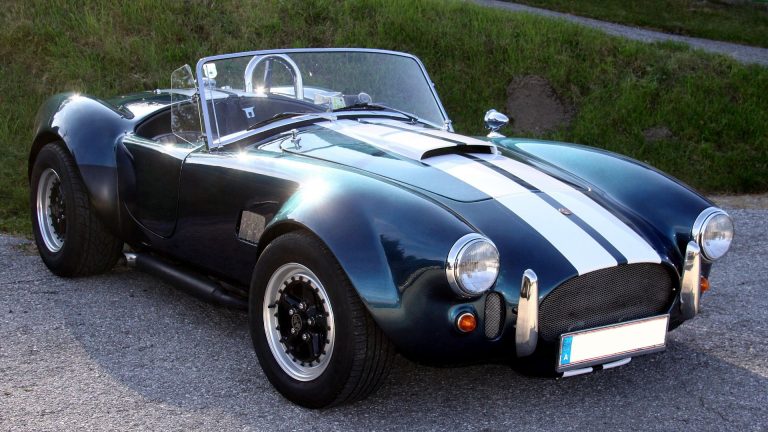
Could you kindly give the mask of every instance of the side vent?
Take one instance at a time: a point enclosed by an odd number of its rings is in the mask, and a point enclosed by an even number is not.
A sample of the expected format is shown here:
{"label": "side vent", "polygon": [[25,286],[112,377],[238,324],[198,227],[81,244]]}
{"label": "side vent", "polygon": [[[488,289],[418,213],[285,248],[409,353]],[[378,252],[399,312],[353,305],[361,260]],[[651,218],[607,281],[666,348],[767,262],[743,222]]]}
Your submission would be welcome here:
{"label": "side vent", "polygon": [[500,293],[492,292],[486,295],[484,318],[484,322],[485,336],[490,339],[497,338],[501,333],[505,318],[505,311],[503,298]]}
{"label": "side vent", "polygon": [[238,229],[238,238],[251,243],[257,243],[264,231],[266,222],[265,217],[257,213],[249,211],[242,211],[240,222]]}

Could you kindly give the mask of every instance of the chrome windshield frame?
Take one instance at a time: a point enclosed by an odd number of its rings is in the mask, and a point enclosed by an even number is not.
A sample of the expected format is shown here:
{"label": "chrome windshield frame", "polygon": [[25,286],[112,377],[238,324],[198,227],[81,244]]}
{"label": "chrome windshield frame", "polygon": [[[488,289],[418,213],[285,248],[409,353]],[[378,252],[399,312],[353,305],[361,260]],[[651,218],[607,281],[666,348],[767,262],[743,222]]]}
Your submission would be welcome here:
{"label": "chrome windshield frame", "polygon": [[442,116],[444,123],[448,125],[448,131],[453,131],[450,120],[436,91],[435,86],[421,60],[411,54],[396,51],[362,48],[295,48],[291,49],[279,49],[250,51],[204,57],[197,61],[195,70],[203,117],[205,132],[209,149],[215,149],[262,132],[262,128],[258,128],[233,138],[225,140],[214,141],[210,124],[215,113],[210,113],[208,108],[203,70],[203,65],[209,62],[240,57],[298,53],[335,52],[351,52],[374,53],[392,55],[409,58],[415,61],[421,70],[430,88],[432,94]]}

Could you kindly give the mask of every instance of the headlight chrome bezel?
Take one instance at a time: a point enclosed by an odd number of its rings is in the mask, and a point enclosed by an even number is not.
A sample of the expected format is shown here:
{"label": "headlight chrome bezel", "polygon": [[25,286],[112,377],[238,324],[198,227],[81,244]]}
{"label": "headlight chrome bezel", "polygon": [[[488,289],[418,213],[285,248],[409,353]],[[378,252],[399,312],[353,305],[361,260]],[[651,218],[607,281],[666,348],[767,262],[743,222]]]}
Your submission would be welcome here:
{"label": "headlight chrome bezel", "polygon": [[472,291],[463,286],[459,273],[460,262],[466,251],[473,245],[481,242],[490,245],[496,253],[497,264],[499,260],[499,253],[497,248],[491,240],[481,234],[475,233],[471,233],[462,237],[454,243],[448,255],[446,265],[446,274],[449,284],[455,293],[464,298],[470,298],[477,297],[486,292],[494,286],[498,278],[500,272],[498,269],[492,282],[485,289],[478,291]]}
{"label": "headlight chrome bezel", "polygon": [[[734,228],[732,219],[728,213],[721,209],[716,207],[709,207],[700,213],[695,221],[691,232],[692,238],[699,246],[701,251],[702,257],[708,261],[713,262],[725,256],[729,250],[731,246],[734,233]],[[704,241],[704,235],[709,224],[711,222],[718,216],[723,216],[727,217],[731,225],[731,241],[728,245],[728,247],[723,253],[718,256],[714,256],[712,252],[707,246]]]}

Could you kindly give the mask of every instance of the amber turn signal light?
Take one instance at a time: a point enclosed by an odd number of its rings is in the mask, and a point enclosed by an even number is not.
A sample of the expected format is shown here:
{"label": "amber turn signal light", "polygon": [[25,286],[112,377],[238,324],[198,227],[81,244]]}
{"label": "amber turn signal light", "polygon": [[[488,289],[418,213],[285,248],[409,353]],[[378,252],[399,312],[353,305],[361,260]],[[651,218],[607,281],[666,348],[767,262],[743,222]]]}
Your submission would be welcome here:
{"label": "amber turn signal light", "polygon": [[477,321],[475,315],[468,312],[460,314],[456,321],[456,325],[459,331],[464,333],[468,333],[474,331],[477,327]]}
{"label": "amber turn signal light", "polygon": [[708,279],[704,277],[701,277],[700,282],[700,290],[702,293],[707,291],[709,288],[710,287]]}

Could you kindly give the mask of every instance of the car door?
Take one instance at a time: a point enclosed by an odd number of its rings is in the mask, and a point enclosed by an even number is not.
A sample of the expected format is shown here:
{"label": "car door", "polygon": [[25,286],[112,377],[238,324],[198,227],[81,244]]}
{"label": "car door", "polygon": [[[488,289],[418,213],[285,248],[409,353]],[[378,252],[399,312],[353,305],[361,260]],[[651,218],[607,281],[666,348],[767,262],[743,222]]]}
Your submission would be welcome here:
{"label": "car door", "polygon": [[244,153],[240,152],[218,151],[211,152],[199,151],[190,154],[184,162],[180,180],[178,223],[167,253],[184,262],[242,284],[248,284],[257,257],[256,248],[265,228],[284,204],[295,192],[300,183],[288,177],[275,174],[275,170],[283,163],[284,156],[276,153],[251,150]]}
{"label": "car door", "polygon": [[179,181],[184,160],[196,147],[184,141],[164,141],[146,138],[135,135],[129,135],[124,140],[118,152],[118,168],[121,198],[131,216],[144,228],[161,237],[168,237],[172,235],[176,224]]}
{"label": "car door", "polygon": [[195,79],[189,66],[185,65],[171,73],[171,89],[156,93],[170,96],[170,104],[141,121],[133,133],[126,136],[117,152],[119,182],[121,199],[130,215],[145,229],[161,237],[171,237],[176,225],[179,191],[179,182],[184,161],[191,152],[204,147]]}

